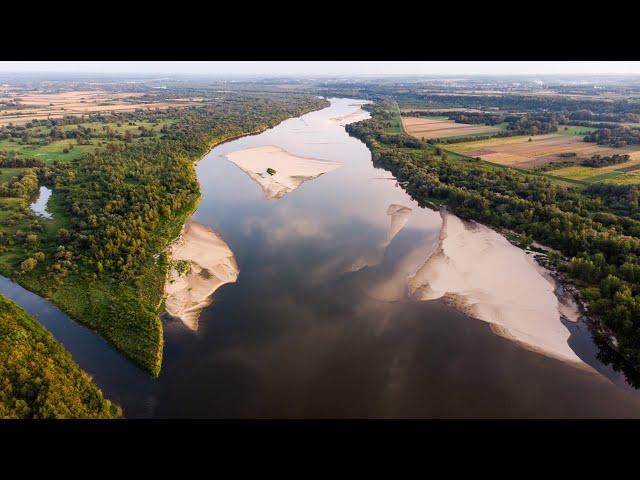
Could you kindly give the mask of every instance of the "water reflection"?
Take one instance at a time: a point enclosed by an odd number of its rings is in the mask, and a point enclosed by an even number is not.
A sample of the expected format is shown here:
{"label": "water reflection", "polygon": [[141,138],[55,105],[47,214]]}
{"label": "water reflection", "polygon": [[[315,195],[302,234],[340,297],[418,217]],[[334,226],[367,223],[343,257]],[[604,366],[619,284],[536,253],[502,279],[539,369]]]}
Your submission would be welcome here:
{"label": "water reflection", "polygon": [[32,211],[41,216],[48,219],[52,218],[52,216],[47,209],[47,204],[52,192],[48,187],[44,186],[40,186],[39,192],[36,199],[29,205]]}

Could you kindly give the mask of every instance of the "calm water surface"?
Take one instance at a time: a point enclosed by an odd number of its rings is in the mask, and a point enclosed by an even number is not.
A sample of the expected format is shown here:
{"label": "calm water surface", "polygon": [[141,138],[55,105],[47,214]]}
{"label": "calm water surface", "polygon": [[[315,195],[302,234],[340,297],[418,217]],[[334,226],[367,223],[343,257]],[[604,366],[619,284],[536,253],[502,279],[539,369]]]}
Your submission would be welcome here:
{"label": "calm water surface", "polygon": [[41,186],[37,195],[34,201],[30,204],[30,208],[37,214],[45,218],[52,218],[51,214],[47,211],[47,203],[52,193],[50,189],[45,186]]}
{"label": "calm water surface", "polygon": [[[359,100],[332,99],[332,107],[284,122],[263,134],[236,140],[213,149],[196,167],[203,197],[193,219],[218,231],[234,252],[241,272],[236,283],[223,286],[214,294],[214,303],[202,312],[197,333],[189,330],[178,320],[165,317],[165,350],[161,377],[154,380],[122,358],[98,336],[73,322],[48,302],[1,278],[0,289],[23,306],[58,337],[109,396],[122,404],[128,417],[599,417],[640,417],[640,396],[614,372],[595,360],[595,349],[583,325],[570,325],[572,348],[603,374],[581,370],[532,352],[493,334],[487,324],[470,318],[439,301],[421,302],[403,300],[405,275],[426,258],[437,240],[441,223],[439,213],[419,208],[385,170],[374,168],[366,145],[348,136],[337,119],[358,110]],[[344,166],[305,184],[278,200],[266,200],[260,186],[224,157],[226,153],[263,145],[276,145],[296,155],[341,162]],[[386,210],[392,203],[413,209],[406,225],[386,246],[390,220]]]}

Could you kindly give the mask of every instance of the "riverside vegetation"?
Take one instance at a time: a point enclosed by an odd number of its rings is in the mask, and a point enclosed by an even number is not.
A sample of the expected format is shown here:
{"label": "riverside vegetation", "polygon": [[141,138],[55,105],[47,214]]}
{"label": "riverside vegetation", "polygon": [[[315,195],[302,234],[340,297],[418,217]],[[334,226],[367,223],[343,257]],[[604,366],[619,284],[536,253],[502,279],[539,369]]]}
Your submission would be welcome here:
{"label": "riverside vegetation", "polygon": [[[50,299],[73,318],[97,331],[128,357],[154,375],[158,375],[162,362],[163,336],[160,318],[165,278],[171,261],[166,252],[168,244],[177,237],[184,222],[199,200],[199,190],[193,164],[214,145],[235,137],[267,129],[287,118],[326,106],[326,101],[310,95],[257,95],[241,93],[183,109],[151,110],[58,119],[36,120],[22,127],[6,127],[1,130],[0,155],[0,272],[40,295]],[[27,206],[40,184],[54,190],[48,208],[55,218],[47,220],[35,215]]]}
{"label": "riverside vegetation", "polygon": [[617,349],[627,361],[637,369],[640,364],[640,218],[637,212],[640,188],[634,184],[621,186],[596,184],[586,187],[565,185],[548,178],[490,164],[459,155],[449,155],[436,147],[411,137],[403,132],[389,135],[388,130],[396,115],[397,105],[392,100],[379,100],[374,104],[366,106],[372,115],[371,119],[348,125],[347,131],[367,144],[371,151],[374,163],[391,171],[413,197],[424,206],[430,201],[445,204],[458,216],[515,232],[523,236],[528,244],[535,240],[555,249],[549,255],[549,260],[568,274],[579,287],[591,313],[603,322],[617,336]]}
{"label": "riverside vegetation", "polygon": [[51,334],[19,307],[0,294],[0,419],[89,418],[119,418],[122,414],[121,408],[104,398],[103,394],[93,383],[87,374],[80,369],[71,356],[54,338]]}

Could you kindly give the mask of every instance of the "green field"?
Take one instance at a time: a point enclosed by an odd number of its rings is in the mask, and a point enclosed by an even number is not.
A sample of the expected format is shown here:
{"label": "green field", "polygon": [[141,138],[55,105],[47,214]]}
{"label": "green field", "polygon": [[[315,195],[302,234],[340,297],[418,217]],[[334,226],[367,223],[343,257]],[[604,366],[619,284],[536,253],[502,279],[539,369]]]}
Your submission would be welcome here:
{"label": "green field", "polygon": [[633,184],[640,184],[640,158],[638,157],[625,163],[598,168],[590,167],[579,165],[564,167],[546,172],[546,174],[571,180],[578,181],[585,184],[598,183]]}
{"label": "green field", "polygon": [[563,135],[576,136],[583,136],[596,130],[596,128],[590,127],[579,126],[567,125],[559,125],[557,133]]}
{"label": "green field", "polygon": [[[123,140],[115,136],[124,136],[128,131],[132,138],[132,142],[146,141],[163,135],[159,132],[164,126],[169,127],[177,122],[177,119],[164,119],[153,122],[149,121],[123,122],[85,122],[77,124],[62,125],[56,128],[63,133],[75,130],[79,128],[90,128],[93,136],[87,143],[80,145],[74,138],[57,140],[47,143],[37,136],[50,132],[51,128],[39,126],[28,128],[23,131],[29,134],[29,140],[25,143],[21,138],[12,138],[0,140],[0,151],[11,152],[18,152],[21,156],[41,159],[48,164],[56,160],[61,161],[67,161],[79,158],[84,154],[104,147],[109,142],[121,143]],[[154,133],[152,136],[140,138],[140,126]]]}
{"label": "green field", "polygon": [[5,183],[6,183],[13,178],[18,176],[23,170],[24,172],[24,168],[6,168],[6,167],[0,169],[0,184]]}
{"label": "green field", "polygon": [[393,117],[391,121],[391,125],[383,129],[383,132],[388,135],[394,135],[399,134],[404,132],[404,128],[402,122],[400,111],[397,105],[393,111]]}

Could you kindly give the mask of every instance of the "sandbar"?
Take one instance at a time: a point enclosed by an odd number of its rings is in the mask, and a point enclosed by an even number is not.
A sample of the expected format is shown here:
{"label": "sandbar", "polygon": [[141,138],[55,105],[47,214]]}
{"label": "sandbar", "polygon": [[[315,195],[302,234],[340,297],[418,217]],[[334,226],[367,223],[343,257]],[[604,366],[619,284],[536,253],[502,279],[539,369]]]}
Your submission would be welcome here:
{"label": "sandbar", "polygon": [[[235,164],[251,178],[260,185],[267,199],[278,199],[300,187],[305,182],[317,178],[326,173],[341,167],[341,163],[296,156],[277,146],[270,145],[245,149],[227,154],[226,158]],[[271,174],[267,170],[271,168]]]}
{"label": "sandbar", "polygon": [[229,247],[219,235],[208,227],[190,219],[185,225],[180,236],[173,244],[171,248],[172,266],[165,288],[166,299],[165,308],[170,315],[181,320],[187,327],[194,331],[198,329],[198,321],[201,311],[207,306],[211,304],[213,294],[222,285],[235,282],[239,274],[239,269],[233,253]]}

